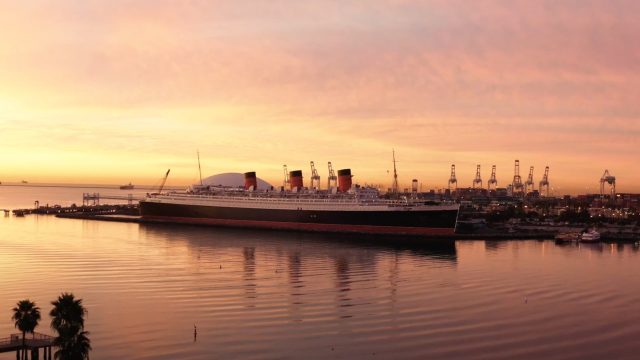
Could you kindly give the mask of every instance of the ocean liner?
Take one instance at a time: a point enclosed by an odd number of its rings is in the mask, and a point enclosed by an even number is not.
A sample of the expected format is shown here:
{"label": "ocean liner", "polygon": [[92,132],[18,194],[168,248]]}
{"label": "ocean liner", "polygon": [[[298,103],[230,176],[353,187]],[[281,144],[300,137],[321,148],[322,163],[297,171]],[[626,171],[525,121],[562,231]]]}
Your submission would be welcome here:
{"label": "ocean liner", "polygon": [[391,235],[444,236],[454,233],[459,208],[458,204],[428,202],[418,198],[416,189],[412,192],[393,197],[382,196],[376,188],[352,186],[352,175],[350,169],[338,170],[337,182],[327,190],[319,190],[313,187],[305,188],[301,170],[286,172],[285,186],[279,188],[257,189],[256,172],[244,173],[245,187],[230,187],[197,185],[185,191],[150,194],[140,202],[140,210],[143,221],[158,222],[200,224],[233,227],[324,232],[380,234]]}

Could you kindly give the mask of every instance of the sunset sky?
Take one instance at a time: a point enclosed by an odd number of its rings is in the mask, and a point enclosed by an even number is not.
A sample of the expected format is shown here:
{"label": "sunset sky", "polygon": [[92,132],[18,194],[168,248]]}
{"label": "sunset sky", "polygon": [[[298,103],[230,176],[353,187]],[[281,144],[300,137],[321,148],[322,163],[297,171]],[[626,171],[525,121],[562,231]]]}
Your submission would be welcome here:
{"label": "sunset sky", "polygon": [[196,150],[200,150],[204,175],[254,170],[267,181],[280,185],[283,165],[309,173],[309,160],[315,161],[325,182],[327,160],[337,168],[351,168],[357,182],[390,184],[391,152],[395,148],[402,187],[417,177],[425,188],[445,188],[452,163],[457,165],[459,186],[471,186],[476,164],[482,164],[485,183],[492,164],[497,165],[499,187],[512,181],[514,159],[520,159],[523,179],[533,164],[537,184],[546,165],[551,167],[550,178],[555,194],[598,192],[598,180],[606,168],[617,177],[618,192],[640,192],[640,0],[436,1],[327,1],[124,1],[0,1],[0,181],[153,184],[171,167],[171,185],[190,184],[197,179]]}

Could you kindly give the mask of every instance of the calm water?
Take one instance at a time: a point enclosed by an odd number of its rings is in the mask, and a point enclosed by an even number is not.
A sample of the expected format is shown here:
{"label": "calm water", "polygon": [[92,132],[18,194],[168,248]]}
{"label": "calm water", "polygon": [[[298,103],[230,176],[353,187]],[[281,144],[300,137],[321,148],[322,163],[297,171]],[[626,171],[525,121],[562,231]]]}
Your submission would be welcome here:
{"label": "calm water", "polygon": [[[50,302],[62,291],[71,291],[83,299],[89,311],[87,325],[93,345],[92,359],[213,359],[373,358],[396,359],[436,358],[459,359],[637,359],[640,352],[640,259],[638,249],[632,245],[557,246],[552,241],[466,242],[421,248],[367,244],[357,239],[323,235],[234,230],[180,226],[143,225],[60,219],[48,216],[28,216],[24,218],[0,218],[0,338],[14,331],[9,312],[16,301],[27,297],[37,302],[47,314]],[[54,203],[81,202],[82,189],[50,189],[41,193],[28,188],[0,188],[0,209],[31,205],[35,201]],[[49,333],[47,315],[38,330]],[[1,354],[0,359],[14,359],[16,354]],[[194,343],[193,324],[197,324],[198,336]]]}

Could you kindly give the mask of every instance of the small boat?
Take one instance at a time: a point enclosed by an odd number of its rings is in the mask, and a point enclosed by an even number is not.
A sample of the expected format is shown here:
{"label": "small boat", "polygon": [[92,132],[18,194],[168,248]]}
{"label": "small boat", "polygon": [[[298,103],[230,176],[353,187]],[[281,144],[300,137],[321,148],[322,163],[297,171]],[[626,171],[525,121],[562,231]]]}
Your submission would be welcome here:
{"label": "small boat", "polygon": [[25,180],[22,180],[21,183],[23,184],[27,184],[29,183]]}
{"label": "small boat", "polygon": [[583,242],[599,242],[600,240],[600,233],[593,229],[586,232],[582,233],[580,240]]}
{"label": "small boat", "polygon": [[576,242],[580,241],[581,236],[580,232],[564,232],[556,235],[555,238],[556,242]]}
{"label": "small boat", "polygon": [[134,189],[134,185],[132,183],[128,183],[130,184],[120,186],[119,188],[122,190],[130,190]]}

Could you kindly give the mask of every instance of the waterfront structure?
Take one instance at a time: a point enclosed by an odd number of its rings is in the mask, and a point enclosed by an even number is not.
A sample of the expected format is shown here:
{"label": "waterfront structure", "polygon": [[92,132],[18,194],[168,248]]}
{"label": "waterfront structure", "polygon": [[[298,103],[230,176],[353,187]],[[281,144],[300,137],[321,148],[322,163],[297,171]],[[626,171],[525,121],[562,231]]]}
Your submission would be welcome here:
{"label": "waterfront structure", "polygon": [[254,172],[245,173],[245,186],[241,188],[210,186],[189,191],[152,194],[140,201],[140,212],[143,220],[148,221],[215,225],[220,226],[325,232],[358,233],[397,235],[450,235],[454,233],[459,205],[447,202],[429,202],[401,194],[390,198],[384,198],[377,189],[353,186],[351,169],[338,170],[338,187],[323,191],[304,188],[302,172],[298,170],[290,171],[286,176],[289,188],[257,190],[256,176]]}

